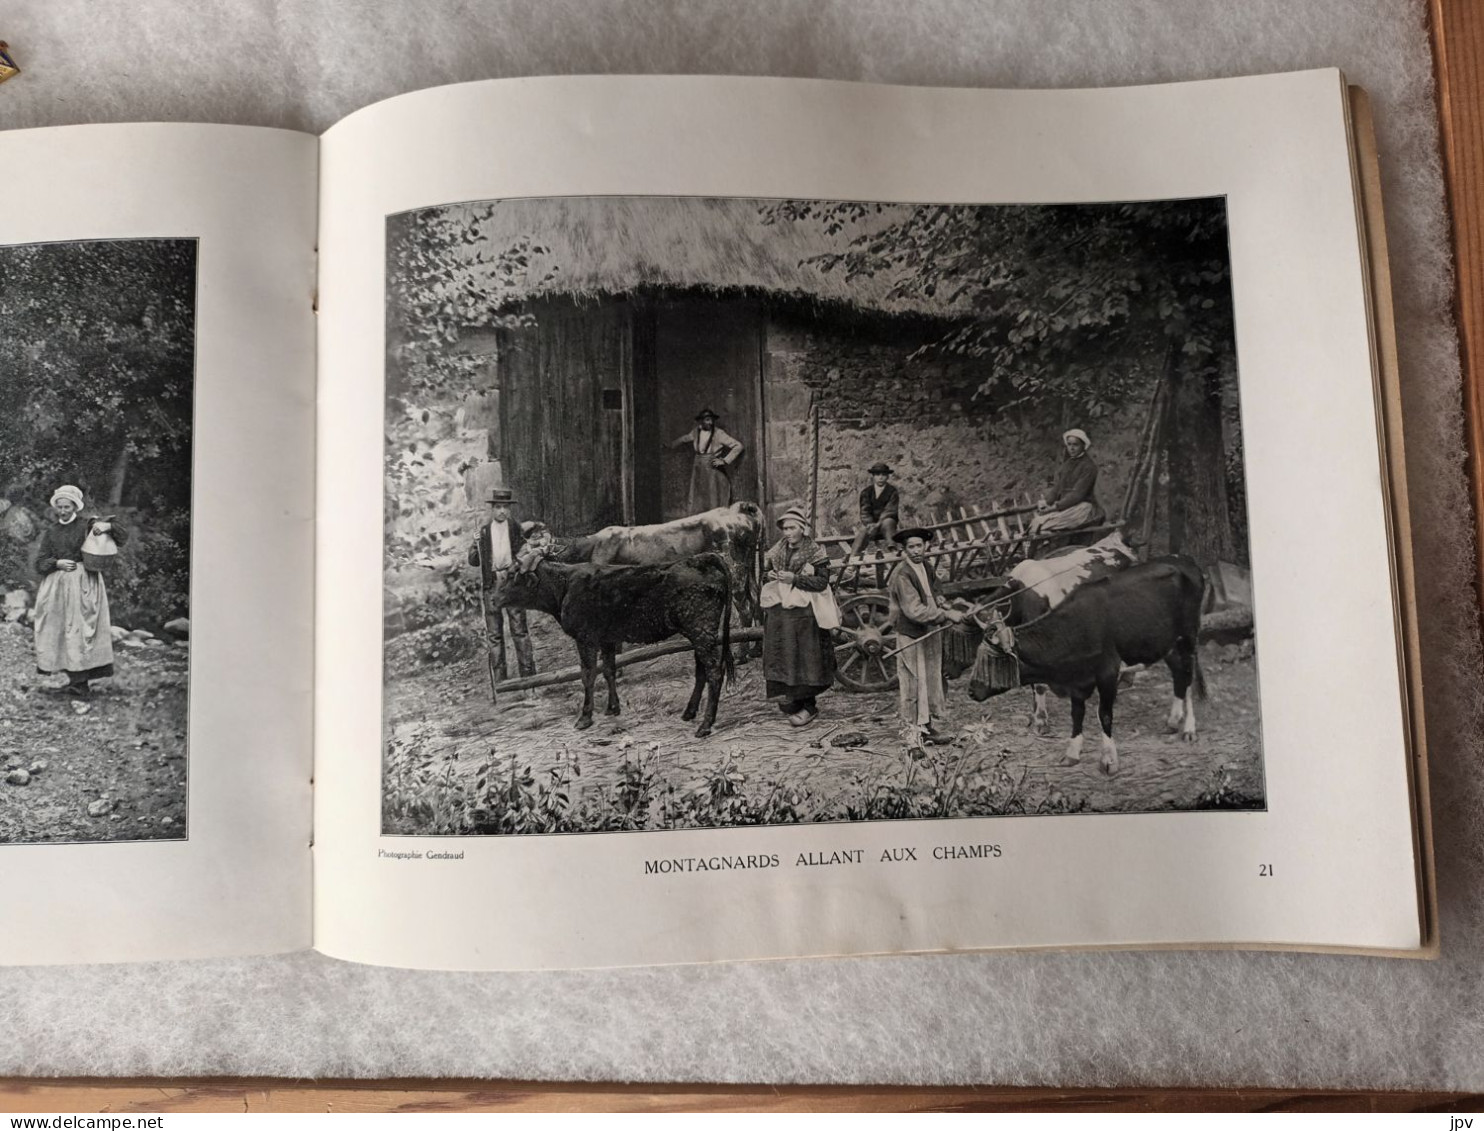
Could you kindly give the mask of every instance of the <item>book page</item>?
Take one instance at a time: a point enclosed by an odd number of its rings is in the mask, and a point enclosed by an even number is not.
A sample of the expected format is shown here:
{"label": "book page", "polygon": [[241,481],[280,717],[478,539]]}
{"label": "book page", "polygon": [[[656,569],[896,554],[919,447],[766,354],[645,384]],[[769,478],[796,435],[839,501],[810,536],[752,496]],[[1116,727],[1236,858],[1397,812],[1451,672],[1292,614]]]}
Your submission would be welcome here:
{"label": "book page", "polygon": [[11,963],[109,962],[266,953],[307,946],[310,935],[314,312],[317,143],[312,136],[267,129],[157,124],[66,127],[0,133],[0,394],[5,422],[0,454],[0,579],[4,584],[0,718],[0,961]]}
{"label": "book page", "polygon": [[1227,945],[1413,951],[1421,941],[1402,687],[1365,282],[1342,77],[1326,72],[1104,91],[973,92],[744,79],[531,79],[424,91],[356,113],[323,138],[318,539],[316,946],[335,956],[413,967],[524,968],[1000,947]]}

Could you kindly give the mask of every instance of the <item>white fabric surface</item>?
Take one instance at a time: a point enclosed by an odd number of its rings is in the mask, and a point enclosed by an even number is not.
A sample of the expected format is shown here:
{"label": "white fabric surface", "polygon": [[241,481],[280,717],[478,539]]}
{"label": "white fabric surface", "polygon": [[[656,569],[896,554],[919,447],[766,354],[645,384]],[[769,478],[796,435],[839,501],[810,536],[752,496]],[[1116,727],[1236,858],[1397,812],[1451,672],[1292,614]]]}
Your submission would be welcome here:
{"label": "white fabric surface", "polygon": [[1370,91],[1376,108],[1392,244],[1418,550],[1444,956],[1435,963],[1304,955],[1201,953],[1016,954],[774,963],[556,974],[460,975],[364,968],[308,956],[106,967],[0,969],[0,1074],[263,1074],[305,1076],[498,1076],[531,1079],[1484,1088],[1484,780],[1478,691],[1480,672],[1452,293],[1430,59],[1422,0],[983,0],[689,0],[500,0],[430,4],[377,0],[50,0],[0,5],[0,29],[25,73],[0,89],[0,127],[153,119],[234,122],[319,130],[358,107],[405,90],[470,79],[546,73],[748,73],[966,86],[1114,85],[1337,65]]}

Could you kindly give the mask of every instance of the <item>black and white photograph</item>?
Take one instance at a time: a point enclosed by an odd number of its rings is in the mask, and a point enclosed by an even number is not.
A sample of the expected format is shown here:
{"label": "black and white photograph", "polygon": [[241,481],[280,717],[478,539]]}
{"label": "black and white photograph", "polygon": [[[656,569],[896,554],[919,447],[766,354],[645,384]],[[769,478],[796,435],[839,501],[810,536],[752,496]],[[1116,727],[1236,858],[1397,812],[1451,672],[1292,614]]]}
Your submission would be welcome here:
{"label": "black and white photograph", "polygon": [[394,835],[485,835],[657,830],[928,818],[1265,809],[1266,801],[1226,204],[1222,198],[1051,205],[966,205],[664,197],[577,197],[474,201],[387,217],[382,832]]}
{"label": "black and white photograph", "polygon": [[187,739],[193,398],[195,373],[197,242],[188,238],[84,241],[0,246],[0,578],[4,620],[0,627],[0,845],[181,839],[187,836]]}

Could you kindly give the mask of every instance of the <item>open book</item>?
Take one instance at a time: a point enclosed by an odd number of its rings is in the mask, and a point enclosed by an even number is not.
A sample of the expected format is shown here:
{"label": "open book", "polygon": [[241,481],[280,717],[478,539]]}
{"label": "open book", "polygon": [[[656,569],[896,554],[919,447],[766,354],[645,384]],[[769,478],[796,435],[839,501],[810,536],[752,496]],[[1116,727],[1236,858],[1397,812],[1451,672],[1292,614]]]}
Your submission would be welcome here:
{"label": "open book", "polygon": [[1005,947],[1224,946],[1436,952],[1409,532],[1383,229],[1365,98],[1333,71],[1101,91],[966,91],[733,78],[581,78],[502,81],[428,90],[361,110],[321,136],[209,125],[87,126],[0,134],[0,571],[7,623],[0,630],[0,962],[130,961],[314,948],[356,961],[434,968],[538,968]]}

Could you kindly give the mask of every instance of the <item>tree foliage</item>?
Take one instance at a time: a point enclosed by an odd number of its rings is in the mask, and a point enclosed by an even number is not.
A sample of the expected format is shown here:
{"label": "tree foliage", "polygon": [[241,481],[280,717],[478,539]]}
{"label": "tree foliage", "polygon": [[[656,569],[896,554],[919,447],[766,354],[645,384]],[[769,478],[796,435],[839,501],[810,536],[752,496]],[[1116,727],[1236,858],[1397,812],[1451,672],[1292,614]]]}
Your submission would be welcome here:
{"label": "tree foliage", "polygon": [[952,317],[951,327],[925,349],[988,361],[988,374],[976,393],[1003,407],[1055,398],[1080,419],[1143,401],[1157,381],[1167,385],[1169,410],[1159,433],[1171,481],[1165,503],[1170,546],[1205,561],[1245,560],[1245,529],[1234,529],[1233,514],[1242,522],[1240,458],[1232,462],[1223,448],[1223,377],[1236,364],[1225,204],[1220,198],[1109,204],[990,206],[971,205],[901,206],[854,202],[785,201],[763,207],[765,223],[811,223],[847,241],[843,250],[811,257],[814,267],[853,279],[888,279],[888,296],[919,309],[926,305]]}
{"label": "tree foliage", "polygon": [[75,482],[93,502],[160,508],[188,506],[195,340],[195,242],[188,240],[137,240],[24,245],[0,249],[0,477],[6,489],[38,504],[59,481]]}
{"label": "tree foliage", "polygon": [[1222,200],[1202,200],[1118,204],[1017,206],[939,205],[913,208],[858,202],[784,201],[765,208],[768,223],[813,222],[835,235],[859,229],[843,251],[818,255],[810,261],[821,270],[842,272],[846,278],[885,277],[891,280],[890,297],[920,306],[924,300],[959,319],[931,348],[955,356],[988,359],[991,371],[978,392],[1006,406],[1051,394],[1062,398],[1078,411],[1095,417],[1122,403],[1158,369],[1170,344],[1197,365],[1231,353],[1232,341],[1225,212]]}
{"label": "tree foliage", "polygon": [[[459,511],[465,465],[457,450],[450,452],[438,440],[449,433],[460,399],[479,385],[477,370],[488,361],[479,354],[453,348],[472,331],[493,332],[525,324],[528,319],[514,306],[521,293],[552,278],[555,269],[533,270],[533,263],[549,250],[530,237],[493,250],[486,229],[499,203],[424,209],[394,216],[387,227],[387,351],[385,477],[385,563],[390,568],[437,563],[452,557],[468,533],[448,517]],[[464,581],[452,573],[446,584],[463,598]]]}
{"label": "tree foliage", "polygon": [[490,251],[485,229],[499,202],[491,202],[470,208],[429,208],[393,216],[387,228],[387,298],[388,398],[426,407],[446,399],[450,391],[465,391],[474,360],[449,348],[472,329],[494,330],[523,324],[523,315],[506,308],[524,291],[551,279],[554,269],[532,278],[532,262],[550,251],[532,238],[522,238],[510,246]]}
{"label": "tree foliage", "polygon": [[109,589],[115,612],[129,623],[155,623],[185,611],[188,599],[195,338],[196,243],[192,240],[149,239],[0,246],[0,489],[8,500],[42,513],[53,489],[65,482],[79,486],[94,510],[122,512],[134,535]]}

